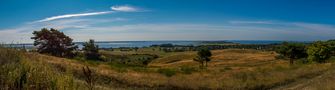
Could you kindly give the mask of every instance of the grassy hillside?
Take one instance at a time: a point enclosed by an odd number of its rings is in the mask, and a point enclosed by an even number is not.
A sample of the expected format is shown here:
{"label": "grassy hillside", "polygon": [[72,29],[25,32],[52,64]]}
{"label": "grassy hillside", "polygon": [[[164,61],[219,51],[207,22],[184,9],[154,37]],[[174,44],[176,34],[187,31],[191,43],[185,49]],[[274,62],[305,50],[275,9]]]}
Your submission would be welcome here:
{"label": "grassy hillside", "polygon": [[[159,56],[158,58],[153,60],[148,66],[132,66],[107,62],[69,59],[50,56],[30,52],[26,52],[4,48],[0,48],[1,72],[0,80],[2,89],[17,89],[17,88],[32,89],[87,89],[87,85],[85,81],[85,75],[83,74],[82,67],[89,66],[94,72],[95,89],[182,89],[282,89],[293,88],[300,84],[300,88],[315,89],[319,89],[319,85],[326,85],[324,89],[333,89],[333,83],[329,80],[334,80],[331,76],[335,74],[334,67],[335,69],[334,63],[316,64],[301,64],[289,65],[287,61],[275,58],[277,54],[274,52],[266,51],[234,49],[216,50],[212,51],[213,54],[212,59],[207,69],[200,69],[199,64],[193,61],[196,52],[180,52],[166,53],[158,51],[149,50],[129,51],[124,52],[118,51],[101,51],[105,55],[109,56],[141,54],[154,54]],[[308,84],[304,82],[308,80]],[[133,57],[128,60],[134,59]]]}

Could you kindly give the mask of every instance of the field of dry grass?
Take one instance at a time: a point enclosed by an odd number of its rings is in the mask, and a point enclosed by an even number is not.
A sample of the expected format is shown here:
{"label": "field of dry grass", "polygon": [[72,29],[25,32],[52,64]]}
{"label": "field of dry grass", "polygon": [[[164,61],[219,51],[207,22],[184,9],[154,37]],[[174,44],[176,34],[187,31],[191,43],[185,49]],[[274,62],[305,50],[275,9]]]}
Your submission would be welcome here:
{"label": "field of dry grass", "polygon": [[[230,66],[239,65],[244,66],[247,64],[258,64],[266,62],[271,62],[274,60],[275,60],[276,53],[271,51],[263,51],[265,52],[254,50],[250,50],[232,49],[229,49],[225,50],[214,50],[212,51],[213,55],[211,58],[212,60],[209,64],[210,67]],[[150,66],[173,67],[177,67],[181,65],[184,65],[195,66],[199,64],[195,62],[194,63],[193,58],[196,57],[196,52],[178,52],[163,57],[156,60],[150,64]]]}
{"label": "field of dry grass", "polygon": [[[287,61],[274,58],[277,54],[271,51],[246,50],[238,49],[227,49],[223,50],[216,50],[212,51],[213,55],[212,60],[206,69],[199,69],[199,64],[193,61],[193,59],[197,52],[186,52],[160,53],[160,57],[151,62],[148,67],[119,67],[102,62],[84,61],[61,58],[33,53],[23,53],[24,58],[34,61],[42,62],[43,64],[52,66],[55,70],[62,72],[65,71],[70,72],[71,76],[73,76],[76,82],[84,83],[82,80],[82,67],[88,66],[95,71],[96,83],[96,88],[99,89],[285,89],[294,87],[300,85],[300,88],[315,89],[322,88],[318,85],[327,85],[324,89],[333,89],[334,83],[330,82],[333,78],[335,65],[333,63],[319,64],[303,64],[289,65]],[[111,52],[109,51],[104,51],[104,53],[110,53],[119,54],[120,51]],[[304,82],[304,80],[310,80],[308,84]],[[155,52],[145,51],[145,53],[153,53]],[[321,79],[311,80],[320,77],[321,75]],[[122,52],[123,54],[127,54],[127,52]],[[305,84],[301,85],[299,81]],[[132,51],[131,53],[137,53]]]}

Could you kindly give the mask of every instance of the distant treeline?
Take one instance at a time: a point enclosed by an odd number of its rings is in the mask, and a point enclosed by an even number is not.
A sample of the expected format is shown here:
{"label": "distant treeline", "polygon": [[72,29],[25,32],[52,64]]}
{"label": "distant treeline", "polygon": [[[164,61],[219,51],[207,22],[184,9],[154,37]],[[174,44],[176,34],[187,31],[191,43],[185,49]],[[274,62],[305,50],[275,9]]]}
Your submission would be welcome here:
{"label": "distant treeline", "polygon": [[206,47],[212,50],[223,49],[249,49],[264,50],[274,50],[276,46],[281,45],[279,44],[233,44],[229,45],[203,45],[198,47]]}
{"label": "distant treeline", "polygon": [[166,44],[162,44],[160,45],[153,45],[149,47],[158,47],[161,51],[170,52],[174,52],[191,51],[196,51],[202,48],[207,48],[211,50],[228,49],[248,49],[265,50],[275,50],[275,47],[281,44],[216,44],[200,45],[196,46],[192,45],[180,45]]}

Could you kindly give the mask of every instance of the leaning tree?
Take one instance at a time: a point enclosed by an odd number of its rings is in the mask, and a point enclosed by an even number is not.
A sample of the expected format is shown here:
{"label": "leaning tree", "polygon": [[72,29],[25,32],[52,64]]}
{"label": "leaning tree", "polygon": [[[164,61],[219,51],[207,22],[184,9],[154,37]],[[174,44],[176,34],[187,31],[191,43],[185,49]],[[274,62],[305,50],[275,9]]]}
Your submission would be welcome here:
{"label": "leaning tree", "polygon": [[37,50],[39,53],[43,53],[50,54],[54,56],[63,57],[73,57],[74,55],[73,51],[78,48],[77,45],[76,45],[72,42],[73,40],[62,32],[59,31],[55,29],[51,28],[50,30],[46,28],[42,28],[41,31],[34,31],[33,33],[34,37],[30,38],[35,40],[34,42],[34,46],[37,46]]}

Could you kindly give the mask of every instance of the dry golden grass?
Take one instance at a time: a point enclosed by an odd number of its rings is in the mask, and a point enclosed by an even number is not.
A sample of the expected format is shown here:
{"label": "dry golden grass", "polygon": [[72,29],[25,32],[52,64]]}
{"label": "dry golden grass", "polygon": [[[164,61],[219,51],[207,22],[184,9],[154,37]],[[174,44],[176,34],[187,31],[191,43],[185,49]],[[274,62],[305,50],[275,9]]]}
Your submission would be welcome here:
{"label": "dry golden grass", "polygon": [[85,87],[83,83],[78,83],[76,82],[78,81],[73,78],[73,74],[66,69],[63,69],[63,71],[60,71],[56,68],[43,60],[39,60],[43,58],[32,56],[23,51],[21,51],[9,48],[1,48],[0,46],[0,53],[3,55],[0,55],[0,62],[1,60],[0,69],[0,89],[3,90],[48,90],[55,89],[64,90],[85,89]]}
{"label": "dry golden grass", "polygon": [[254,63],[268,61],[275,60],[275,56],[278,55],[271,51],[267,51],[261,52],[263,51],[249,50],[240,50],[232,49],[230,50],[217,50],[213,51],[213,57],[212,55],[213,63],[210,65],[217,65],[234,64],[239,64]]}
{"label": "dry golden grass", "polygon": [[172,53],[164,56],[155,60],[149,64],[149,66],[160,67],[176,67],[184,65],[197,65],[197,63],[195,62],[193,62],[193,58],[196,56],[196,52],[174,52],[176,53]]}
{"label": "dry golden grass", "polygon": [[129,51],[121,51],[117,49],[116,49],[113,51],[104,50],[100,50],[100,53],[114,55],[123,55],[138,54],[150,54],[154,55],[163,56],[170,54],[171,53],[162,52],[164,51],[159,51],[159,48],[155,48],[149,47],[151,48],[141,48],[136,51],[133,50]]}
{"label": "dry golden grass", "polygon": [[[276,88],[290,83],[300,79],[301,78],[308,78],[320,75],[319,74],[328,70],[334,65],[330,64],[322,64],[300,65],[296,65],[290,66],[287,62],[283,60],[279,60],[275,59],[276,53],[271,51],[246,50],[236,49],[228,49],[226,50],[216,50],[212,51],[213,55],[212,60],[209,64],[209,67],[205,70],[201,70],[197,72],[190,74],[184,74],[178,73],[173,76],[168,78],[158,74],[153,73],[149,73],[129,72],[125,75],[128,81],[133,81],[132,84],[139,85],[154,87],[163,86],[167,86],[188,89],[237,89],[265,89]],[[156,68],[173,68],[177,69],[181,66],[197,67],[198,63],[194,62],[193,59],[197,52],[176,52],[178,53],[169,54],[163,57],[159,58],[149,65]]]}
{"label": "dry golden grass", "polygon": [[[195,56],[197,52],[183,52],[171,53],[164,55],[153,62],[146,69],[146,71],[138,71],[134,69],[126,68],[126,70],[121,72],[118,70],[105,63],[97,63],[93,64],[76,60],[61,58],[33,53],[27,53],[26,56],[32,60],[37,60],[52,65],[57,66],[59,69],[64,68],[74,71],[75,76],[80,73],[82,67],[89,66],[95,71],[99,81],[97,86],[101,89],[154,89],[272,89],[288,85],[299,80],[313,78],[335,67],[332,63],[326,64],[289,65],[286,61],[275,59],[276,53],[269,51],[248,50],[234,49],[229,49],[225,50],[216,50],[212,51],[213,55],[212,60],[207,68],[208,69],[199,69],[198,64],[192,60]],[[169,77],[155,71],[161,68],[169,68],[176,71],[176,74]],[[179,69],[185,66],[197,69],[190,74],[185,74]],[[334,83],[324,83],[327,85],[331,85]],[[323,81],[318,81],[319,83]]]}
{"label": "dry golden grass", "polygon": [[278,90],[280,89],[282,90],[284,89],[299,90],[297,89],[302,90],[300,89],[307,90],[334,90],[335,88],[335,81],[334,83],[335,78],[334,76],[335,72],[335,68],[333,67],[330,68],[332,69],[328,69],[330,70],[324,72],[320,75],[309,79],[303,79],[299,80],[296,82],[290,85],[285,86],[278,89]]}
{"label": "dry golden grass", "polygon": [[[263,64],[274,62],[274,63],[279,61],[280,62],[279,60],[274,61],[277,54],[275,52],[269,51],[263,51],[265,52],[254,50],[250,50],[232,49],[228,49],[226,50],[214,50],[212,51],[213,55],[211,59],[213,60],[209,62],[210,69],[212,67],[218,67],[237,66],[249,66]],[[167,55],[163,57],[153,61],[149,66],[162,67],[173,67],[186,66],[184,65],[191,66],[196,66],[199,64],[198,63],[193,61],[193,58],[196,57],[196,52],[178,52],[173,54]]]}

